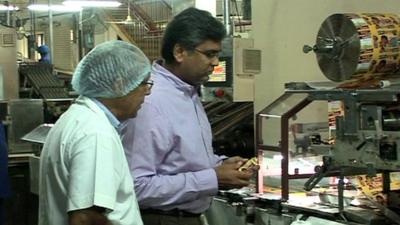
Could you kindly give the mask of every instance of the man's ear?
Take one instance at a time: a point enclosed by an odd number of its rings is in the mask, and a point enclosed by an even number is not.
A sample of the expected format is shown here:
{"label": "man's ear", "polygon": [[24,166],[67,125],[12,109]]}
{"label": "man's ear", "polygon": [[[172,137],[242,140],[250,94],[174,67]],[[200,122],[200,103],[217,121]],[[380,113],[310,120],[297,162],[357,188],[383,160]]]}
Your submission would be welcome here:
{"label": "man's ear", "polygon": [[186,55],[187,55],[187,52],[181,45],[177,44],[174,47],[173,52],[175,59],[176,62],[181,63]]}

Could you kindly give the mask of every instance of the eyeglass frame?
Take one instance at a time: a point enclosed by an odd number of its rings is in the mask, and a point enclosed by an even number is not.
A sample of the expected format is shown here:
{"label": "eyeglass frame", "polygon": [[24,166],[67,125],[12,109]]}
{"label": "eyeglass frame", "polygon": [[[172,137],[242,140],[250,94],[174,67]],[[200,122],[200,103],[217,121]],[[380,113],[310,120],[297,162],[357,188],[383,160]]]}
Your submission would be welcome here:
{"label": "eyeglass frame", "polygon": [[149,79],[150,80],[146,80],[140,83],[142,84],[139,85],[145,85],[150,89],[153,87],[154,83],[154,81]]}
{"label": "eyeglass frame", "polygon": [[194,51],[198,52],[202,54],[207,57],[207,58],[211,60],[212,59],[216,58],[219,59],[221,52],[222,51],[214,50],[209,50],[205,51],[195,48],[194,47]]}

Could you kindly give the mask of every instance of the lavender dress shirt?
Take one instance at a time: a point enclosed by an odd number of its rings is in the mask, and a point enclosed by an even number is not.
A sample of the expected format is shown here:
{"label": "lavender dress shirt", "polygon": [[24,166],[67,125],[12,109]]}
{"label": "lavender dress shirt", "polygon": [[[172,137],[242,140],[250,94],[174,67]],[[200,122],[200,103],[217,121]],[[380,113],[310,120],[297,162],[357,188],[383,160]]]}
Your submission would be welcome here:
{"label": "lavender dress shirt", "polygon": [[149,208],[165,210],[178,209],[194,213],[202,213],[210,206],[213,195],[217,194],[218,186],[216,174],[213,168],[220,164],[223,158],[213,154],[211,128],[207,117],[196,90],[196,88],[184,82],[156,62],[153,62],[152,77],[154,84],[151,95],[147,96],[136,118],[126,121],[121,127],[122,139],[126,154],[134,181],[136,193],[141,209]]}

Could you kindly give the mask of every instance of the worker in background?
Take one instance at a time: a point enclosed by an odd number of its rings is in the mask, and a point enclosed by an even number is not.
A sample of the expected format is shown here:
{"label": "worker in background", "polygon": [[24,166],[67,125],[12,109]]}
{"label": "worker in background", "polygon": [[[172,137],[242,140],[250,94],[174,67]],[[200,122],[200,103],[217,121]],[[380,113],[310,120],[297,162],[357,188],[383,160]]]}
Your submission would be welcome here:
{"label": "worker in background", "polygon": [[9,197],[11,193],[8,174],[8,151],[7,147],[6,140],[4,125],[0,122],[0,225],[1,225],[5,224],[4,213],[4,200],[8,197]]}
{"label": "worker in background", "polygon": [[144,224],[149,225],[155,224],[160,225],[172,224],[177,225],[197,225],[202,223],[200,215],[209,208],[213,196],[217,194],[218,188],[238,188],[248,185],[254,171],[241,172],[237,170],[246,160],[239,157],[227,158],[215,155],[212,146],[212,136],[210,124],[201,102],[197,91],[200,85],[207,81],[214,68],[219,62],[218,56],[221,51],[221,42],[226,34],[224,25],[216,19],[208,12],[193,8],[188,8],[173,18],[167,27],[163,38],[161,54],[164,60],[154,61],[152,68],[152,79],[156,82],[151,94],[145,101],[136,118],[125,122],[122,130],[124,147],[133,177]]}
{"label": "worker in background", "polygon": [[151,66],[148,60],[141,50],[133,45],[122,41],[110,41],[97,46],[80,61],[73,75],[72,84],[74,89],[80,96],[60,118],[49,132],[41,154],[40,165],[39,208],[39,225],[82,225],[86,224],[95,225],[101,224],[114,225],[141,225],[142,223],[131,177],[118,130],[120,123],[125,120],[135,116],[146,95],[149,95],[152,83],[148,80]]}
{"label": "worker in background", "polygon": [[47,45],[41,45],[37,50],[40,55],[41,59],[40,57],[39,62],[41,62],[51,64],[50,49]]}

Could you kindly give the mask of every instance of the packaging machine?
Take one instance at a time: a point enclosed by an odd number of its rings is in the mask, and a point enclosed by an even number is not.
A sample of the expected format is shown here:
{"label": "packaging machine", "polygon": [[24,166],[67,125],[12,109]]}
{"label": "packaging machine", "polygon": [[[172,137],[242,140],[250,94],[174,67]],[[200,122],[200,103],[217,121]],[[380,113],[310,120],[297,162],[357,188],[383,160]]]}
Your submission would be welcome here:
{"label": "packaging machine", "polygon": [[[352,14],[333,14],[323,22],[318,32],[315,46],[303,46],[304,53],[312,51],[316,54],[318,64],[322,72],[331,82],[292,82],[285,84],[285,93],[256,114],[255,146],[261,168],[257,177],[256,186],[245,190],[232,190],[222,193],[220,198],[230,204],[230,213],[234,212],[242,224],[309,224],[313,225],[324,224],[374,224],[385,225],[400,223],[400,210],[398,198],[400,163],[399,159],[400,123],[399,101],[400,91],[396,85],[400,61],[399,41],[400,21],[399,16],[393,14],[371,13]],[[381,80],[390,80],[393,85],[381,85]],[[318,115],[313,117],[311,113],[316,111]]]}

